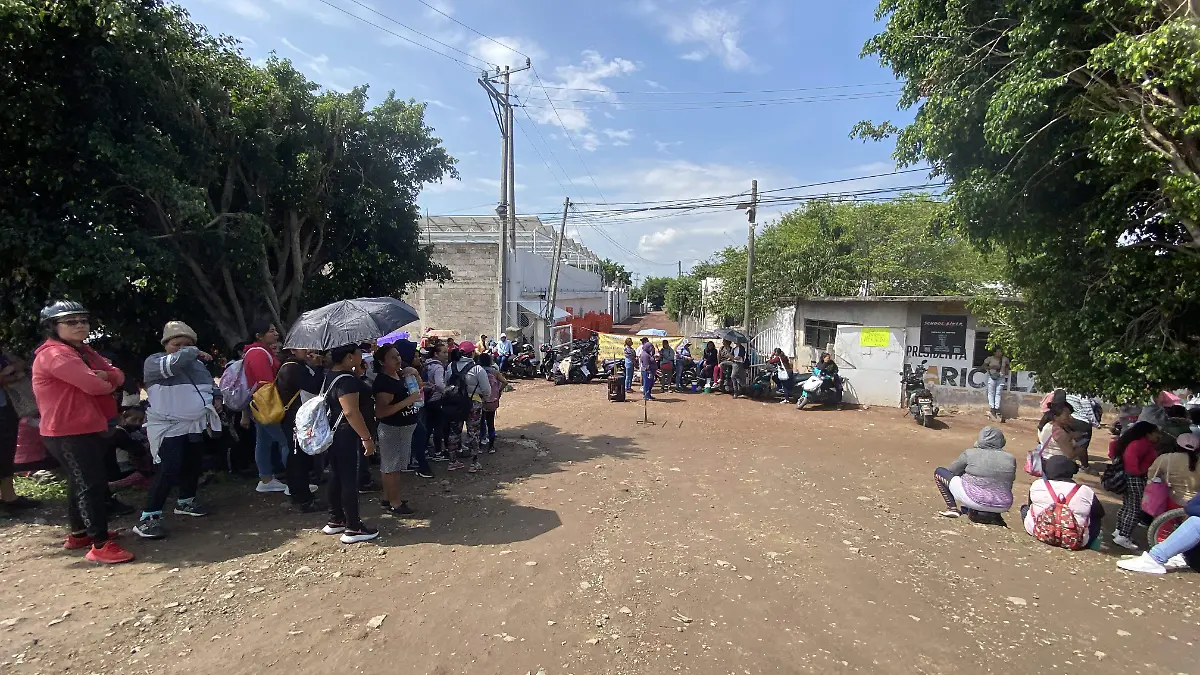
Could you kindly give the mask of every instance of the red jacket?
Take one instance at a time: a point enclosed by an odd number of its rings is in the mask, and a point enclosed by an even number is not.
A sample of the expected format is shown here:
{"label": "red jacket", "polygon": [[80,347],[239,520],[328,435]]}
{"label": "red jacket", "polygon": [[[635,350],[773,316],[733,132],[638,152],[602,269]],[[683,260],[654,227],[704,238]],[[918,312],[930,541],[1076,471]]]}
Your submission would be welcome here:
{"label": "red jacket", "polygon": [[[1150,467],[1158,456],[1157,447],[1147,439],[1142,438],[1131,442],[1126,446],[1123,458],[1124,469],[1125,473],[1131,476],[1145,477]],[[1110,448],[1110,458],[1115,458],[1115,442]]]}
{"label": "red jacket", "polygon": [[272,353],[271,348],[257,342],[247,346],[243,353],[243,370],[248,385],[253,390],[263,383],[274,382],[280,366],[280,360]]}
{"label": "red jacket", "polygon": [[[78,351],[69,345],[57,340],[47,340],[36,350],[32,368],[32,384],[41,418],[39,430],[42,436],[55,437],[105,432],[109,427],[109,420],[116,417],[117,411],[112,393],[124,383],[124,374],[86,344]],[[107,379],[101,379],[94,371],[107,372]]]}

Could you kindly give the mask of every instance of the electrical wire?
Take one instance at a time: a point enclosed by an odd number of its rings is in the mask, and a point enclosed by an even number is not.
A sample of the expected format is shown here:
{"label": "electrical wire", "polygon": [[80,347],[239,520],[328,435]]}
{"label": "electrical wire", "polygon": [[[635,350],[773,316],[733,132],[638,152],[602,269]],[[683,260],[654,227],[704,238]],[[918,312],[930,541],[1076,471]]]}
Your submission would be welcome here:
{"label": "electrical wire", "polygon": [[901,89],[890,89],[885,91],[866,92],[812,96],[754,99],[738,99],[705,101],[701,100],[691,101],[640,101],[593,99],[557,99],[556,103],[575,103],[601,105],[630,106],[648,105],[661,106],[665,105],[680,106],[753,104],[780,104],[800,102],[817,102],[841,100],[856,100],[864,98],[871,98],[902,93]]}
{"label": "electrical wire", "polygon": [[[703,91],[678,91],[656,90],[644,91],[616,90],[596,88],[546,86],[547,89],[562,91],[572,91],[614,94],[637,95],[736,95],[788,93],[811,91],[818,91],[889,86],[895,86],[903,83],[893,82],[867,83],[777,89],[745,90]],[[537,85],[521,83],[513,85],[533,88]]]}
{"label": "electrical wire", "polygon": [[[431,47],[373,22],[327,0],[318,0],[319,2],[375,28],[410,43],[451,60],[461,65],[473,73],[478,73],[480,68]],[[429,39],[434,40],[410,28],[413,32]],[[389,17],[371,9],[371,11],[387,18]],[[408,28],[399,22],[389,18],[393,22]],[[355,0],[349,0],[358,4]],[[476,59],[486,63],[482,59]],[[445,44],[435,40],[440,44]]]}
{"label": "electrical wire", "polygon": [[[669,103],[616,101],[558,101],[562,103],[573,103],[570,107],[563,106],[562,110],[577,111],[588,111],[603,110],[602,106],[614,106],[642,112],[679,111],[701,111],[727,109],[739,109],[815,103],[830,103],[873,99],[892,98],[899,95],[900,91],[893,91],[853,96],[810,98],[780,99],[756,102],[691,102],[674,105]],[[524,102],[520,105],[537,109],[544,109],[548,107],[539,103]]]}
{"label": "electrical wire", "polygon": [[422,5],[462,27],[479,36],[497,45],[505,48],[521,56],[531,60],[529,56],[512,47],[501,42],[460,21],[451,15],[430,4],[424,0],[416,0]]}

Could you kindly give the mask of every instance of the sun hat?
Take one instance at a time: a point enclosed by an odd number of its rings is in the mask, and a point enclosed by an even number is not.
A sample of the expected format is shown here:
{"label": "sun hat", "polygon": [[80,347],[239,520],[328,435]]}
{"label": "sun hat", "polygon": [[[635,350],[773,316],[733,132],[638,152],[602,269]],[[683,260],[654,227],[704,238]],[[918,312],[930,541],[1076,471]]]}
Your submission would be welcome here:
{"label": "sun hat", "polygon": [[193,342],[197,342],[197,335],[193,329],[185,323],[181,321],[170,321],[165,325],[160,343],[164,345],[171,340],[178,337],[185,337],[190,338]]}

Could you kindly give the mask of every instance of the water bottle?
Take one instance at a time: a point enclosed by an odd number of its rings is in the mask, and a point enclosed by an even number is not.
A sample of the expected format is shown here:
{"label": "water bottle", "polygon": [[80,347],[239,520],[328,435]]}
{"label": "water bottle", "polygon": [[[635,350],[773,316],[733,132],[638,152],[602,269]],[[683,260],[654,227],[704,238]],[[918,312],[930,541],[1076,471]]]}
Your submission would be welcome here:
{"label": "water bottle", "polygon": [[[418,379],[415,375],[409,375],[404,378],[409,395],[418,393],[421,391]],[[423,396],[422,399],[418,399],[412,406],[414,410],[420,410],[424,405]]]}

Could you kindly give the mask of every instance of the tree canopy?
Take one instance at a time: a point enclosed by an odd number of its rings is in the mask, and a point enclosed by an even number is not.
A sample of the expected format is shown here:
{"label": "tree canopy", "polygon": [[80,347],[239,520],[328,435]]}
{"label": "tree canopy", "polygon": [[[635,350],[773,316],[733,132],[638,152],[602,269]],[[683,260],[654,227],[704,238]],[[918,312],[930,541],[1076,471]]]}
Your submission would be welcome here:
{"label": "tree canopy", "polygon": [[927,163],[948,180],[949,220],[985,248],[998,247],[1010,255],[1009,275],[1026,303],[1005,308],[997,317],[1018,360],[1038,372],[1042,386],[1056,385],[1118,399],[1143,397],[1148,388],[1195,384],[1200,377],[1200,92],[1200,22],[1196,3],[1185,0],[950,0],[882,0],[877,12],[887,27],[864,48],[905,80],[901,105],[918,108],[914,122],[900,131],[888,123],[860,125],[855,132],[871,139],[897,134],[896,159],[904,165]]}
{"label": "tree canopy", "polygon": [[608,259],[603,259],[601,262],[602,282],[604,286],[611,286],[628,288],[632,286],[632,277],[630,272],[626,269],[624,265],[615,261]]}
{"label": "tree canopy", "polygon": [[[815,200],[764,227],[755,240],[755,264],[751,303],[752,316],[759,319],[773,311],[779,298],[799,296],[911,295],[974,295],[1003,279],[998,266],[976,251],[962,234],[941,225],[945,205],[928,197],[911,195],[896,201],[881,203],[838,203]],[[715,277],[722,281],[707,310],[740,323],[744,312],[746,247],[726,247],[707,263],[697,266],[692,273],[696,278]],[[679,293],[698,292],[698,284],[679,289]]]}
{"label": "tree canopy", "polygon": [[281,58],[254,65],[241,55],[234,40],[210,35],[179,8],[151,0],[64,0],[52,3],[0,2],[1,60],[10,66],[0,72],[0,173],[0,267],[12,271],[0,279],[0,339],[26,345],[34,338],[37,309],[50,297],[72,297],[86,303],[118,345],[140,350],[167,319],[185,319],[210,339],[231,345],[246,338],[254,318],[268,318],[284,330],[301,311],[341,297],[401,293],[408,284],[447,276],[419,243],[416,198],[422,185],[455,175],[454,162],[424,122],[424,105],[388,96],[371,106],[364,86],[345,93],[321,89]]}

